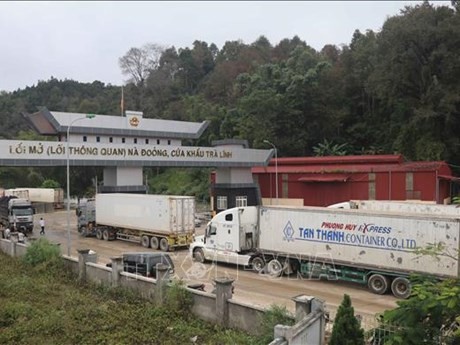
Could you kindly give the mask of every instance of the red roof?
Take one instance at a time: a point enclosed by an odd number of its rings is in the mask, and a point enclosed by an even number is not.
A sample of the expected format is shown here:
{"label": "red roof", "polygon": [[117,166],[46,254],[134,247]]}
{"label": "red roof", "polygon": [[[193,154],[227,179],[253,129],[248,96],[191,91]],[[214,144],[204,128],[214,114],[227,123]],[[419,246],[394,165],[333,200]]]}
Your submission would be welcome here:
{"label": "red roof", "polygon": [[[340,156],[318,157],[296,157],[278,158],[277,167],[279,173],[284,173],[337,174],[379,172],[385,172],[390,171],[394,172],[415,171],[433,171],[438,170],[440,175],[451,175],[451,171],[447,163],[443,161],[437,161],[427,162],[423,161],[417,162],[404,162],[401,155],[364,155],[362,156]],[[271,173],[275,173],[275,159],[271,159],[268,166],[258,166],[252,168],[252,174]]]}
{"label": "red roof", "polygon": [[400,164],[404,161],[402,155],[357,155],[353,156],[332,156],[310,157],[292,157],[278,158],[278,165],[315,165],[322,164],[320,165],[335,164],[365,164],[363,163],[372,164],[384,164],[393,163]]}

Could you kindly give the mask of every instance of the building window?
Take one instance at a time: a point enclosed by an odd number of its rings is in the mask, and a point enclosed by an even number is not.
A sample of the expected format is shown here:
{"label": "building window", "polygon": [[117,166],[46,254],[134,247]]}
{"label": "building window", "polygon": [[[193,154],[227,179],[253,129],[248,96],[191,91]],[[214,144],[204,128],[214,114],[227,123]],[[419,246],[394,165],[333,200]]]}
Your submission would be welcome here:
{"label": "building window", "polygon": [[112,143],[113,143],[113,137],[109,137],[109,142]]}
{"label": "building window", "polygon": [[149,140],[147,137],[145,140],[145,144],[149,144]]}
{"label": "building window", "polygon": [[87,136],[83,136],[83,142],[87,142]]}
{"label": "building window", "polygon": [[133,144],[137,144],[137,138],[134,138],[133,142],[135,143]]}
{"label": "building window", "polygon": [[236,207],[246,207],[247,205],[247,196],[236,196]]}
{"label": "building window", "polygon": [[160,140],[158,138],[157,140],[157,145],[159,145],[160,144]]}
{"label": "building window", "polygon": [[100,142],[100,136],[97,136],[96,138],[96,142]]}
{"label": "building window", "polygon": [[122,138],[122,143],[125,143],[125,138]]}
{"label": "building window", "polygon": [[171,145],[171,140],[168,140],[168,145]]}
{"label": "building window", "polygon": [[217,199],[217,209],[219,210],[223,210],[227,209],[227,197],[225,196],[218,196]]}

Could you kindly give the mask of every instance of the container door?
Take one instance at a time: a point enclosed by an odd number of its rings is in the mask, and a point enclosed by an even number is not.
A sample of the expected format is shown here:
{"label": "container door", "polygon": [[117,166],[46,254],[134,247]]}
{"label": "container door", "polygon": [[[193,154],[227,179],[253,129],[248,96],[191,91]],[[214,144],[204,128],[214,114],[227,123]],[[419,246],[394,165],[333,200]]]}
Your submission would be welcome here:
{"label": "container door", "polygon": [[194,230],[194,224],[195,204],[193,198],[170,198],[170,220],[171,228],[174,233],[192,233]]}
{"label": "container door", "polygon": [[169,198],[170,218],[170,228],[173,233],[177,233],[181,232],[182,228],[181,229],[182,219],[181,214],[182,204],[180,199],[174,198]]}

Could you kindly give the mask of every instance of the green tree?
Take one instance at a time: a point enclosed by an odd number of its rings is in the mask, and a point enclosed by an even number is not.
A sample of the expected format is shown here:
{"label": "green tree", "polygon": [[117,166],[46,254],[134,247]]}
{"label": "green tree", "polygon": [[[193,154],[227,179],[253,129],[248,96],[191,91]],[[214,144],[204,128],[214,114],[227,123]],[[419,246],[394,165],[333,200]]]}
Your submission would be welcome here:
{"label": "green tree", "polygon": [[311,153],[311,147],[322,139],[324,128],[330,127],[334,123],[328,116],[328,111],[324,112],[323,101],[318,95],[321,91],[319,86],[330,65],[325,61],[310,47],[303,47],[299,45],[292,52],[289,58],[284,62],[260,65],[255,72],[242,74],[237,79],[237,87],[241,95],[238,101],[236,109],[241,116],[238,127],[239,136],[249,140],[250,144],[256,147],[261,147],[262,140],[269,140],[275,142],[280,152],[287,156],[305,155]]}
{"label": "green tree", "polygon": [[42,182],[41,188],[60,188],[60,183],[52,179],[47,179]]}
{"label": "green tree", "polygon": [[352,307],[351,300],[349,295],[345,294],[342,302],[338,309],[337,314],[335,318],[331,338],[328,345],[364,345],[364,332],[354,314],[354,308]]}
{"label": "green tree", "polygon": [[324,141],[313,148],[313,150],[316,156],[342,156],[347,155],[347,145],[346,143],[340,144],[336,144],[331,141],[328,141],[326,138]]}
{"label": "green tree", "polygon": [[378,99],[378,105],[376,123],[383,129],[389,144],[388,149],[401,152],[411,160],[425,160],[456,159],[460,153],[460,143],[457,134],[460,129],[460,87],[458,83],[460,76],[460,67],[458,63],[458,57],[460,42],[460,18],[454,10],[446,6],[434,6],[426,1],[416,6],[404,8],[400,15],[388,18],[377,37],[373,70],[368,79],[369,88]]}
{"label": "green tree", "polygon": [[[378,329],[374,330],[375,338],[380,340],[381,344],[404,345],[438,344],[441,339],[443,344],[460,344],[460,279],[451,279],[443,281],[433,280],[426,277],[419,277],[414,280],[412,287],[412,293],[410,298],[406,300],[398,301],[398,307],[383,313],[381,323]],[[388,332],[380,331],[381,330],[389,330]]]}
{"label": "green tree", "polygon": [[[441,281],[433,277],[425,276],[411,276],[412,290],[411,296],[406,300],[398,301],[398,307],[392,310],[386,311],[382,314],[378,329],[373,330],[374,338],[384,344],[398,345],[403,344],[411,345],[420,344],[444,344],[449,345],[460,344],[460,279],[449,279]],[[447,257],[458,263],[459,249],[449,250],[443,242],[438,242],[416,250],[415,255],[431,256],[436,260]]]}

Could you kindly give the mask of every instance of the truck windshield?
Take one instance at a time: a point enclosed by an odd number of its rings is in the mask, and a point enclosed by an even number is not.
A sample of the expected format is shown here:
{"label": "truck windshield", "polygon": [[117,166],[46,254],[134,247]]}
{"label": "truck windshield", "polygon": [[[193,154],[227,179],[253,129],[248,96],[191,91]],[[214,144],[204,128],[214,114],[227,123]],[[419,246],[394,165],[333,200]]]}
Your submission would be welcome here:
{"label": "truck windshield", "polygon": [[13,210],[13,214],[17,216],[26,216],[33,215],[33,211],[32,208],[14,208]]}

